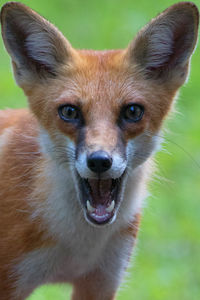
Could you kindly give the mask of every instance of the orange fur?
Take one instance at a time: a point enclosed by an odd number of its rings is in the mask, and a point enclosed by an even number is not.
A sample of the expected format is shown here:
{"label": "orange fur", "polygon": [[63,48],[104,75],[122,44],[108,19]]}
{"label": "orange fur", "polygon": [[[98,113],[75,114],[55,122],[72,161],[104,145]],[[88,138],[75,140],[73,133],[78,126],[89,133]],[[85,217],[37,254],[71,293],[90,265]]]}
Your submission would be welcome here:
{"label": "orange fur", "polygon": [[0,204],[0,218],[1,222],[0,233],[1,238],[0,257],[0,290],[2,300],[11,298],[10,291],[14,290],[13,282],[16,278],[12,274],[13,262],[17,260],[26,253],[38,248],[45,247],[51,242],[45,235],[44,230],[41,230],[38,225],[39,220],[31,222],[29,218],[32,208],[27,202],[27,196],[30,195],[34,182],[35,166],[39,164],[41,158],[38,150],[38,146],[35,140],[37,133],[37,124],[35,119],[26,109],[21,110],[10,110],[1,112],[1,129],[10,128],[9,136],[6,142],[6,147],[3,147],[3,153],[0,154],[4,157],[0,161],[0,195],[1,199]]}
{"label": "orange fur", "polygon": [[[189,60],[196,43],[198,23],[198,12],[196,6],[190,3],[177,4],[166,10],[141,31],[127,49],[103,51],[75,50],[56,28],[43,18],[22,4],[11,2],[4,6],[1,13],[2,32],[5,45],[11,57],[16,80],[28,98],[30,109],[0,111],[0,296],[2,300],[21,300],[31,293],[35,286],[46,282],[70,282],[74,287],[72,300],[114,300],[118,286],[131,254],[131,250],[137,236],[141,212],[141,201],[145,187],[147,170],[153,149],[153,139],[159,131],[165,118],[173,105],[173,100],[179,87],[184,83],[189,68]],[[127,188],[119,210],[119,218],[105,230],[94,228],[87,223],[80,205],[75,187],[77,183],[73,178],[75,172],[81,175],[75,163],[80,164],[81,172],[86,158],[77,163],[80,153],[86,156],[95,151],[104,150],[116,161],[111,179],[123,178],[122,169],[135,150],[137,144],[139,155],[139,163],[134,166],[133,156],[126,167],[132,170],[127,176]],[[79,108],[84,118],[84,127],[72,122],[65,122],[59,117],[58,108],[64,105],[71,105]],[[136,104],[144,107],[144,114],[140,122],[129,122],[121,117],[122,109],[131,104]],[[25,268],[28,260],[33,269],[38,262],[46,264],[38,284],[35,274]],[[63,275],[60,266],[64,269],[67,250],[69,254],[69,263],[70,273],[81,272],[71,276]],[[59,155],[64,151],[65,162],[63,166],[64,176],[60,169],[61,162],[51,155]],[[98,259],[91,258],[92,267],[84,264],[88,257],[93,255],[92,246],[96,248]],[[166,30],[164,43],[156,30],[161,31],[163,24],[171,27]],[[59,228],[67,220],[74,214],[76,217],[73,223]],[[100,186],[106,179],[98,173],[99,190],[104,189]],[[66,142],[70,143],[70,159],[66,164],[67,150]],[[30,287],[26,284],[26,276],[37,283]],[[167,34],[170,28],[176,38],[172,42]],[[186,50],[182,53],[177,41],[178,36]],[[176,24],[174,17],[182,15],[181,24]],[[64,257],[62,264],[56,264],[60,257]],[[88,178],[94,182],[94,174]],[[69,191],[65,197],[66,185]],[[68,178],[67,185],[63,178]],[[65,213],[63,206],[68,208]],[[65,206],[66,202],[72,206]],[[64,184],[60,187],[62,179]]]}

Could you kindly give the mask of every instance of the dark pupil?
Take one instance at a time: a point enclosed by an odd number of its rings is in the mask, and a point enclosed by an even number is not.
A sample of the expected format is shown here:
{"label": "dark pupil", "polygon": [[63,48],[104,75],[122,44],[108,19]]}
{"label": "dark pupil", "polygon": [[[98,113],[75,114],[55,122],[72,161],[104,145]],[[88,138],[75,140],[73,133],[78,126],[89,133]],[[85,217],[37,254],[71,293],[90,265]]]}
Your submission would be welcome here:
{"label": "dark pupil", "polygon": [[141,110],[139,106],[133,106],[133,105],[129,107],[128,108],[126,112],[126,116],[128,119],[132,119],[133,120],[139,118],[141,113]]}
{"label": "dark pupil", "polygon": [[63,111],[64,116],[70,119],[75,119],[77,116],[77,112],[75,108],[71,107],[65,107],[64,106]]}

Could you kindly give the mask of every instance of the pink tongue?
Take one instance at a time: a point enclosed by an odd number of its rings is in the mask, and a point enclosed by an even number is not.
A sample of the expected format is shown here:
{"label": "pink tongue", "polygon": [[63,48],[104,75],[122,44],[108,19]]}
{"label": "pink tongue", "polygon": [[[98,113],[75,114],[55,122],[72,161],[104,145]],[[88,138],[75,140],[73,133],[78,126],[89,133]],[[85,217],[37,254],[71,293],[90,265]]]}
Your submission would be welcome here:
{"label": "pink tongue", "polygon": [[93,179],[89,179],[91,180],[88,180],[91,188],[92,200],[92,204],[96,206],[98,206],[98,210],[102,210],[103,208],[103,207],[100,209],[101,206],[107,204],[111,199],[111,191],[112,179],[100,180],[102,179],[97,180]]}
{"label": "pink tongue", "polygon": [[98,204],[94,212],[89,215],[97,222],[100,223],[107,221],[112,216],[111,213],[106,212],[106,206],[104,205]]}
{"label": "pink tongue", "polygon": [[100,205],[102,204],[98,205],[97,206],[95,211],[95,215],[100,216],[106,215],[107,214],[105,205]]}

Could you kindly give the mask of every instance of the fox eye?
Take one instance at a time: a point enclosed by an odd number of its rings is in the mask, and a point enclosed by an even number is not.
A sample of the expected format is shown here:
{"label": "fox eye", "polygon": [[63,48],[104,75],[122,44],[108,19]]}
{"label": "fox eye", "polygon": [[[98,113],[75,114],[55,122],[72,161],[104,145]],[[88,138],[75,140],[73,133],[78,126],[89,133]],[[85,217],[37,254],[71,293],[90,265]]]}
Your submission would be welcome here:
{"label": "fox eye", "polygon": [[80,113],[78,108],[72,105],[65,105],[60,107],[59,106],[58,111],[59,115],[62,120],[69,122],[71,121],[71,122],[79,120],[80,116]]}
{"label": "fox eye", "polygon": [[126,106],[123,111],[123,117],[126,121],[131,122],[137,122],[141,120],[143,116],[144,112],[144,110],[143,106],[136,104],[132,104],[127,106]]}

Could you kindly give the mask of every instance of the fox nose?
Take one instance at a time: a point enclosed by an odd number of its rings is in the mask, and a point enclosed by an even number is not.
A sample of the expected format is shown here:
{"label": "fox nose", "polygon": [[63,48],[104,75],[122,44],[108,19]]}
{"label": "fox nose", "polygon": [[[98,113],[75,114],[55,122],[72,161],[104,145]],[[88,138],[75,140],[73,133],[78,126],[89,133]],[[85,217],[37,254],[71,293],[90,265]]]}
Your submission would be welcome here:
{"label": "fox nose", "polygon": [[112,165],[112,159],[108,153],[100,150],[92,153],[88,156],[87,161],[88,168],[92,171],[96,173],[101,173],[106,171],[110,169]]}

